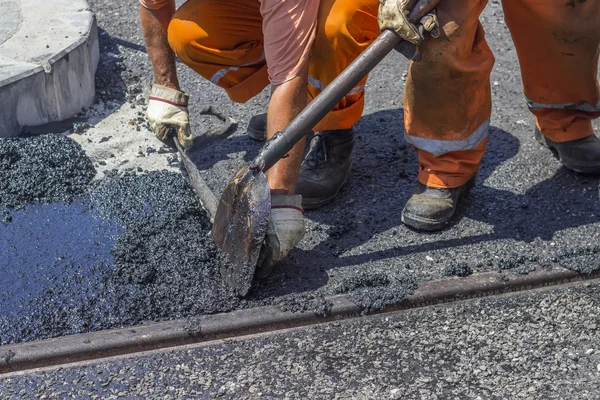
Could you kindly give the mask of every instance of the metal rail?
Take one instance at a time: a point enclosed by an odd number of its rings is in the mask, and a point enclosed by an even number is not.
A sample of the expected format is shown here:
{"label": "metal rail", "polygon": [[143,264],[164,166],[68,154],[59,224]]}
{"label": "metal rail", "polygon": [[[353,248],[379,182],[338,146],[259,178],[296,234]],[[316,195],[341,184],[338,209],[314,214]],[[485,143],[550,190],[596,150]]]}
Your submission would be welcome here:
{"label": "metal rail", "polygon": [[[252,334],[319,324],[332,321],[360,317],[364,313],[346,294],[328,298],[334,304],[330,313],[324,317],[311,312],[295,312],[283,311],[274,306],[266,306],[220,314],[199,316],[194,321],[194,333],[185,328],[189,320],[177,320],[119,329],[67,336],[0,347],[0,375],[37,368],[54,366],[152,350],[169,348],[221,339],[239,337]],[[538,270],[526,275],[519,275],[509,271],[475,274],[465,278],[447,278],[423,283],[414,293],[402,301],[372,314],[378,314],[467,299],[520,291],[600,278],[600,270],[586,276],[560,267],[547,270]]]}

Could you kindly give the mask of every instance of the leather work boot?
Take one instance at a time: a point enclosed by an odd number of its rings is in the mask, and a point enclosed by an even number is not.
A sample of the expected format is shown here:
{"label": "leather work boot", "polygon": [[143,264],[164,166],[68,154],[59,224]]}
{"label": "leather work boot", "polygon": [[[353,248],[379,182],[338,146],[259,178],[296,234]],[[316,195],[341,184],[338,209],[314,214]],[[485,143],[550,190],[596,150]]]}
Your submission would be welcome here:
{"label": "leather work boot", "polygon": [[247,127],[247,133],[250,138],[257,141],[265,141],[266,137],[267,113],[258,114],[253,116],[250,120]]}
{"label": "leather work boot", "polygon": [[404,224],[415,229],[423,231],[434,231],[444,229],[456,212],[460,198],[470,190],[475,184],[478,175],[475,175],[460,187],[448,189],[433,188],[425,185],[419,182],[413,194],[406,204],[403,210],[401,219]]}
{"label": "leather work boot", "polygon": [[308,152],[303,161],[295,193],[302,195],[302,205],[304,209],[312,209],[317,208],[333,200],[350,175],[352,160],[352,152],[354,144],[354,129],[332,130],[315,133],[310,142]]}
{"label": "leather work boot", "polygon": [[536,127],[535,132],[535,138],[540,144],[550,149],[555,157],[567,168],[578,173],[589,174],[600,174],[600,139],[593,135],[580,139],[564,142],[555,142],[544,136],[540,130]]}

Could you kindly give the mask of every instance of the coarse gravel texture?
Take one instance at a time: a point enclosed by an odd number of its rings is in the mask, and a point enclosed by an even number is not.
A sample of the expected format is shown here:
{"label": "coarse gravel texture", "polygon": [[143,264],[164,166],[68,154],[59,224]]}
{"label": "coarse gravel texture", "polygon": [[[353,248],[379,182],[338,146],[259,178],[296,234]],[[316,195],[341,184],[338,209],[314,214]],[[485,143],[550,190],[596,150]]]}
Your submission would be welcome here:
{"label": "coarse gravel texture", "polygon": [[[587,273],[600,268],[599,178],[570,173],[533,140],[533,120],[524,106],[514,50],[497,1],[491,1],[481,18],[497,61],[492,77],[494,106],[489,144],[476,187],[466,199],[455,222],[442,233],[424,234],[408,229],[400,223],[401,209],[410,195],[416,176],[416,153],[403,140],[402,92],[408,64],[399,54],[391,54],[372,74],[367,85],[366,110],[357,127],[357,141],[351,178],[334,203],[306,214],[309,228],[304,240],[267,280],[256,283],[246,300],[234,299],[220,284],[214,266],[223,261],[210,242],[207,220],[178,170],[181,166],[176,154],[164,153],[145,123],[145,99],[152,75],[139,27],[136,0],[91,0],[91,8],[97,13],[101,58],[96,79],[97,94],[94,106],[80,114],[70,128],[72,138],[82,146],[87,158],[78,153],[65,166],[82,161],[86,167],[68,174],[87,173],[90,161],[97,172],[95,182],[80,190],[93,193],[72,199],[72,204],[35,202],[0,217],[0,301],[0,343],[9,343],[133,324],[274,303],[287,310],[312,310],[323,315],[332,307],[326,296],[346,292],[367,311],[404,298],[420,281],[500,269],[512,269],[525,274],[552,264]],[[237,133],[207,149],[195,149],[192,155],[217,195],[242,162],[251,160],[262,145],[248,139],[243,128],[250,117],[266,108],[267,90],[244,105],[232,104],[220,90],[178,62],[182,87],[190,93],[191,126],[196,135],[220,123],[216,118],[195,113],[208,105],[240,122]],[[50,186],[24,185],[23,190],[39,191]],[[165,168],[171,172],[150,172]]]}
{"label": "coarse gravel texture", "polygon": [[60,201],[67,202],[87,191],[90,182],[96,172],[92,164],[79,145],[64,136],[56,135],[42,135],[40,136],[16,139],[0,138],[0,207],[13,208],[33,202],[40,202],[47,203]]}
{"label": "coarse gravel texture", "polygon": [[564,288],[468,301],[321,325],[285,333],[267,334],[247,339],[230,340],[216,344],[162,352],[127,359],[109,360],[51,371],[29,373],[0,380],[0,391],[8,400],[35,396],[39,398],[168,399],[194,398],[203,399],[461,399],[600,399],[600,285],[596,282]]}

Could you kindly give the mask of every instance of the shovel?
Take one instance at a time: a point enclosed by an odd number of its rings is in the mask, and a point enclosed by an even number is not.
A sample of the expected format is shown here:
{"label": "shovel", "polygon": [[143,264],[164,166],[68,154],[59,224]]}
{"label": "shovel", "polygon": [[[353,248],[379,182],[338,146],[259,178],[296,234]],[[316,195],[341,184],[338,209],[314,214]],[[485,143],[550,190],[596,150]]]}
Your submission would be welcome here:
{"label": "shovel", "polygon": [[[190,158],[186,150],[182,148],[179,142],[175,136],[175,132],[173,129],[171,136],[174,144],[178,151],[188,175],[190,183],[199,199],[201,206],[206,210],[209,215],[210,221],[214,223],[214,218],[217,210],[218,200],[212,191],[201,176],[198,168]],[[192,148],[206,149],[210,144],[224,139],[231,135],[235,129],[237,125],[236,121],[212,109],[213,108],[209,106],[200,111],[200,115],[209,115],[214,116],[221,120],[224,124],[195,137],[194,136]]]}
{"label": "shovel", "polygon": [[[215,242],[228,256],[230,263],[221,266],[221,274],[226,284],[240,296],[245,296],[249,291],[259,259],[263,262],[269,263],[261,253],[270,214],[271,202],[270,192],[265,173],[270,168],[282,158],[353,88],[389,53],[395,48],[403,54],[415,55],[415,46],[403,41],[399,35],[390,30],[386,30],[369,46],[300,113],[289,124],[284,130],[275,134],[264,146],[254,160],[240,169],[229,182],[222,193],[215,216],[212,231]],[[414,7],[409,17],[413,23],[417,23],[442,0],[420,0]]]}

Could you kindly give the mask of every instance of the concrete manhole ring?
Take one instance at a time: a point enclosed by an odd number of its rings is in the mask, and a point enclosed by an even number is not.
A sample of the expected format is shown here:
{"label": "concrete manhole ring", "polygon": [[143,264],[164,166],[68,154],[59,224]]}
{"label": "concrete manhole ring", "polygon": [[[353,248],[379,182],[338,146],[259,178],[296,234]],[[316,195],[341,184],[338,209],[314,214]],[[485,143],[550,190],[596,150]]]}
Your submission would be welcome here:
{"label": "concrete manhole ring", "polygon": [[36,0],[0,0],[3,12],[0,16],[0,137],[9,137],[18,135],[22,127],[39,125],[68,118],[79,112],[82,108],[90,105],[95,97],[94,76],[99,59],[99,50],[97,30],[94,16],[85,0],[49,0],[41,2]]}

